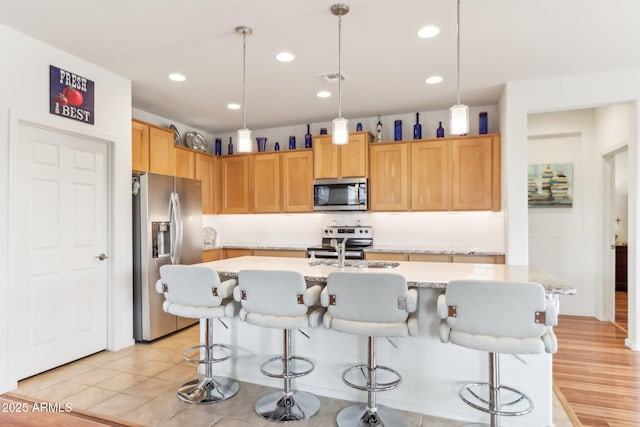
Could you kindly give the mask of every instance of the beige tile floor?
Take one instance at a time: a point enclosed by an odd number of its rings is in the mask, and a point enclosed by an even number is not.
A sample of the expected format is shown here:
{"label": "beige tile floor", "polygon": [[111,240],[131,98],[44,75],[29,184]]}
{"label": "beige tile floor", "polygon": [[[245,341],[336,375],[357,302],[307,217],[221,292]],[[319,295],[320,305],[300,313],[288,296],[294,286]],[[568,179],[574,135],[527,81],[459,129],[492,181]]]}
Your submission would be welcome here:
{"label": "beige tile floor", "polygon": [[[71,403],[72,407],[146,426],[181,427],[213,426],[218,427],[258,427],[282,425],[264,420],[254,413],[253,407],[257,398],[272,390],[268,387],[242,382],[238,395],[227,401],[209,405],[193,405],[182,402],[176,396],[176,390],[179,385],[195,377],[195,366],[182,360],[182,351],[198,341],[198,327],[192,327],[151,344],[140,344],[115,352],[101,352],[19,382],[17,394],[36,400]],[[320,413],[308,420],[294,424],[307,427],[319,427],[334,426],[336,413],[350,402],[320,396],[321,404]],[[415,413],[405,412],[412,427],[432,426],[447,427],[457,427],[464,424],[458,421],[441,419]],[[554,427],[568,427],[573,426],[558,400],[554,398]]]}

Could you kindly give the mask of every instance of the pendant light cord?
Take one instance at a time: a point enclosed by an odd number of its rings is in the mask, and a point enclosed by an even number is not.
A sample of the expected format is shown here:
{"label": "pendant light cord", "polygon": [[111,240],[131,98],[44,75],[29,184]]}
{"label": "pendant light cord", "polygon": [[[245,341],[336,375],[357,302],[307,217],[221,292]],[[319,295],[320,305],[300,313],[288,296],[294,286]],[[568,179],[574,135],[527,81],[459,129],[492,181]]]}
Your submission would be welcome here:
{"label": "pendant light cord", "polygon": [[342,79],[341,68],[341,30],[342,14],[339,15],[338,28],[339,32],[338,37],[338,66],[339,64],[338,71],[338,75],[339,95],[339,112],[338,117],[342,119],[341,110],[341,83]]}
{"label": "pendant light cord", "polygon": [[457,0],[457,25],[456,29],[457,33],[457,104],[460,105],[460,0]]}
{"label": "pendant light cord", "polygon": [[246,129],[246,73],[246,40],[247,36],[246,33],[246,29],[243,32],[243,129]]}

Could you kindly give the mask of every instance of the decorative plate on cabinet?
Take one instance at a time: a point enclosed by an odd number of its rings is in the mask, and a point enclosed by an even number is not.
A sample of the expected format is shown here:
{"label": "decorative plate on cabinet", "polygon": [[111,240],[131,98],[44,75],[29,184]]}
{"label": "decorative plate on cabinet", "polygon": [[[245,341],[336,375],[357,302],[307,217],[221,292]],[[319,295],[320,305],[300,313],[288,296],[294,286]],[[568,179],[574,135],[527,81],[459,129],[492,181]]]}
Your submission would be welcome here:
{"label": "decorative plate on cabinet", "polygon": [[186,146],[193,149],[203,151],[207,150],[206,138],[205,140],[204,136],[196,132],[187,132],[184,138]]}
{"label": "decorative plate on cabinet", "polygon": [[175,125],[171,124],[168,128],[174,131],[174,145],[183,145],[182,139],[178,130]]}

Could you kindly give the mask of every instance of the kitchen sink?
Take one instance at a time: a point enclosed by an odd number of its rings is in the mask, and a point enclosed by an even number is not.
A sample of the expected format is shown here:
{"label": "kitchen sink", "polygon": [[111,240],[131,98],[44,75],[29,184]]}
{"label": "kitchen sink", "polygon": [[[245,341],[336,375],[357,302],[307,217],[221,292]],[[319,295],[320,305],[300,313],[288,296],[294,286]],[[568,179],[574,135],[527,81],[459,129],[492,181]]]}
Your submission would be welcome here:
{"label": "kitchen sink", "polygon": [[[345,267],[370,268],[394,268],[399,266],[399,262],[383,261],[378,261],[356,260],[345,260]],[[310,266],[315,266],[322,265],[338,267],[338,260],[317,260],[309,263]]]}

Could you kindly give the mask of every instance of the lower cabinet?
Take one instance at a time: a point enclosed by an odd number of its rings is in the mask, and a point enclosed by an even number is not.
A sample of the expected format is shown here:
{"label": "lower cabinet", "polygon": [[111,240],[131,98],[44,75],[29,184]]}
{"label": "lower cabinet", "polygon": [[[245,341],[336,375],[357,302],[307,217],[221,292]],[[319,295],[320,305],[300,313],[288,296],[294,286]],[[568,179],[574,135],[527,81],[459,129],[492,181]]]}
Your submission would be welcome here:
{"label": "lower cabinet", "polygon": [[408,253],[390,252],[369,252],[365,254],[365,260],[386,261],[410,261],[419,262],[472,263],[497,264],[504,264],[504,256],[500,255],[467,255],[461,254],[457,255],[441,254]]}
{"label": "lower cabinet", "polygon": [[224,259],[245,256],[258,256],[281,257],[289,257],[306,258],[306,250],[296,250],[262,249],[252,249],[230,248],[226,248],[224,251]]}
{"label": "lower cabinet", "polygon": [[224,251],[224,257],[225,259],[252,255],[252,250],[250,249],[245,249],[225,248]]}
{"label": "lower cabinet", "polygon": [[221,249],[214,249],[210,250],[203,250],[202,257],[202,262],[206,262],[215,261],[222,259],[223,259],[223,250]]}

